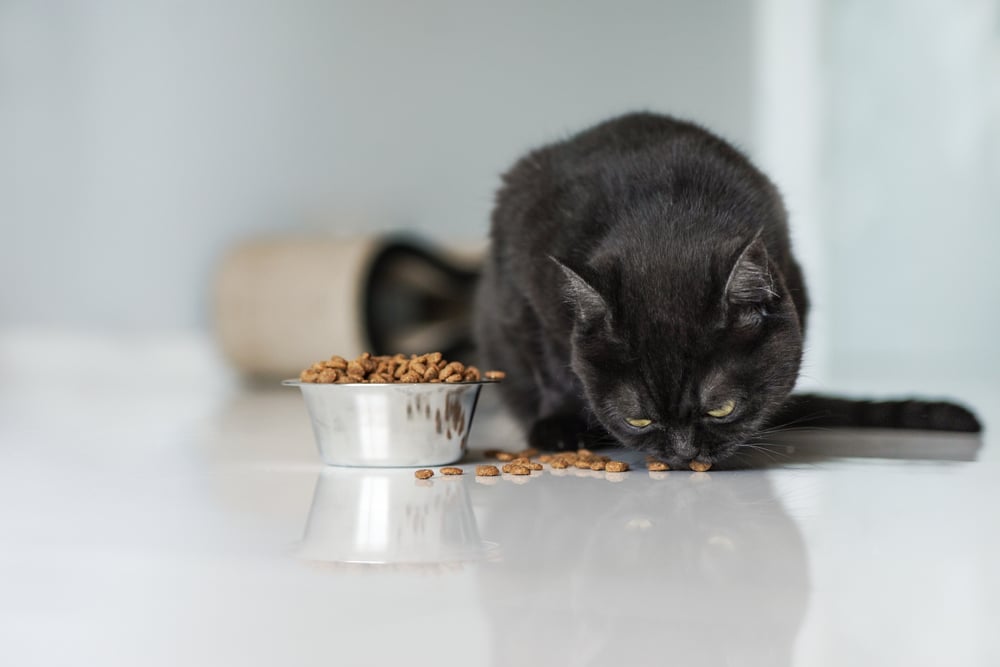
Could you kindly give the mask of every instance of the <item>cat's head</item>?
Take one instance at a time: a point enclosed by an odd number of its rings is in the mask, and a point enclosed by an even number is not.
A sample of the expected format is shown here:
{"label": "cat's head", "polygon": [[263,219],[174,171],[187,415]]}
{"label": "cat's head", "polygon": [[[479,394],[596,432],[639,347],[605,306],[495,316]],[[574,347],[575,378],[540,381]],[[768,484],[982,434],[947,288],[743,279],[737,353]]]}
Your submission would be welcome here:
{"label": "cat's head", "polygon": [[627,258],[620,260],[613,277],[597,276],[589,281],[561,263],[564,295],[574,312],[572,368],[581,381],[593,414],[613,437],[626,446],[661,457],[673,466],[686,466],[693,458],[710,464],[726,458],[758,434],[767,417],[775,412],[794,386],[800,366],[803,342],[798,313],[778,268],[770,258],[760,235],[733,256],[666,275],[647,265],[643,270],[630,266]]}

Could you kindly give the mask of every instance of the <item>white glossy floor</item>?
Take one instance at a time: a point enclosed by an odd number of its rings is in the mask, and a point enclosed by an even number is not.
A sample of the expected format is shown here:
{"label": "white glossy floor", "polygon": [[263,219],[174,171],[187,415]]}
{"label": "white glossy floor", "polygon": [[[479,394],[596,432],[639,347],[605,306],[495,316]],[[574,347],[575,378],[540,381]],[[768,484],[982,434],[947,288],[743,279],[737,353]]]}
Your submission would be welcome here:
{"label": "white glossy floor", "polygon": [[[319,463],[301,399],[296,390],[234,391],[199,353],[124,342],[86,345],[72,357],[28,355],[33,345],[23,341],[0,354],[0,664],[7,665],[837,665],[999,665],[1000,651],[1000,446],[992,429],[982,438],[912,434],[813,433],[790,436],[774,461],[752,470],[651,474],[641,469],[616,476],[578,471],[485,481],[468,476],[418,483],[409,470],[324,469]],[[473,426],[473,446],[519,446],[511,425],[490,414],[489,404]],[[988,428],[999,415],[986,400],[979,406]]]}

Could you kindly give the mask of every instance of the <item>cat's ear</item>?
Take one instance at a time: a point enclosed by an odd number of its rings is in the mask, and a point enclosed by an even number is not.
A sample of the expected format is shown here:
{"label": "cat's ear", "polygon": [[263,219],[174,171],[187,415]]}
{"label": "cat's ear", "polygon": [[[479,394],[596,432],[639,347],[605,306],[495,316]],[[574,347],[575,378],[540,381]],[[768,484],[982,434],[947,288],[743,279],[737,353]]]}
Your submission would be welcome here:
{"label": "cat's ear", "polygon": [[770,272],[767,250],[759,231],[753,240],[744,248],[731,270],[725,288],[725,299],[727,303],[743,305],[765,304],[778,298],[775,284]]}
{"label": "cat's ear", "polygon": [[563,287],[562,291],[565,297],[573,306],[577,319],[588,322],[600,320],[609,320],[610,311],[603,297],[581,276],[554,257],[548,257],[558,266],[564,277]]}

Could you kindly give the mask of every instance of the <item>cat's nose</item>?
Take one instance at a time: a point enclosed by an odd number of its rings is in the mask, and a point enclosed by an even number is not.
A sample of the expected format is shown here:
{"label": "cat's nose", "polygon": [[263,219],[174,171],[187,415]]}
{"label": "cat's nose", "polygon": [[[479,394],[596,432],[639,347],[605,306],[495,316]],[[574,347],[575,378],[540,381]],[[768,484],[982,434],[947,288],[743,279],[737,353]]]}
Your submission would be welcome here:
{"label": "cat's nose", "polygon": [[671,447],[676,454],[683,458],[693,458],[697,451],[694,442],[694,435],[693,428],[689,427],[685,428],[673,428],[668,431],[668,436]]}

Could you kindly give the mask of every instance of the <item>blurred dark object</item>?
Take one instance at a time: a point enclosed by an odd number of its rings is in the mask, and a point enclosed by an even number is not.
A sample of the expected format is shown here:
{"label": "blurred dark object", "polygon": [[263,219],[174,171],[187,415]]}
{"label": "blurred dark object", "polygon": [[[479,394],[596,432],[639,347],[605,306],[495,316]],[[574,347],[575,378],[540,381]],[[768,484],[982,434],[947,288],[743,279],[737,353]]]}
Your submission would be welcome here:
{"label": "blurred dark object", "polygon": [[412,241],[396,240],[387,244],[373,259],[365,290],[364,322],[371,348],[376,354],[442,352],[446,358],[469,360],[473,350],[471,327],[471,310],[479,271],[477,262],[474,269],[470,266],[459,266],[440,252]]}
{"label": "blurred dark object", "polygon": [[266,379],[297,376],[299,371],[314,361],[338,354],[352,358],[364,350],[379,354],[440,351],[450,358],[471,359],[471,310],[481,253],[434,247],[414,239],[395,236],[376,236],[356,239],[318,238],[291,238],[257,239],[240,244],[224,258],[216,279],[213,319],[218,340],[224,356],[247,377]]}

